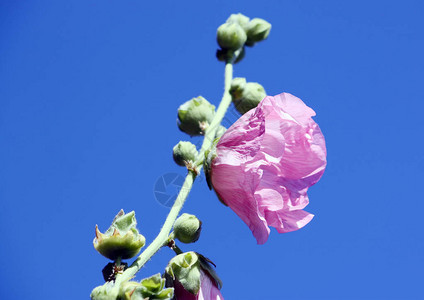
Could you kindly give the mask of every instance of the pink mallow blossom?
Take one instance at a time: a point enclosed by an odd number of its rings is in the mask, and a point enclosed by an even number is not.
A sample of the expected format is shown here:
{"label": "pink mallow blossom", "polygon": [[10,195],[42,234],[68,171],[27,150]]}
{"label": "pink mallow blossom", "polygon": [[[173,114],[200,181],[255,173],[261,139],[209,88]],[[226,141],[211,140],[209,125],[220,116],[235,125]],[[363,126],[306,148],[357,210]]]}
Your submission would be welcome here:
{"label": "pink mallow blossom", "polygon": [[262,244],[267,241],[270,231],[269,226],[275,227],[280,234],[303,228],[314,216],[303,210],[309,202],[307,190],[321,178],[326,166],[326,150],[324,137],[319,127],[311,118],[315,113],[312,109],[305,105],[302,100],[288,93],[283,93],[274,97],[268,96],[263,99],[256,108],[249,111],[236,121],[225,133],[218,142],[216,149],[216,155],[211,165],[210,176],[212,184],[219,198],[235,212],[248,226],[257,240],[258,244]]}

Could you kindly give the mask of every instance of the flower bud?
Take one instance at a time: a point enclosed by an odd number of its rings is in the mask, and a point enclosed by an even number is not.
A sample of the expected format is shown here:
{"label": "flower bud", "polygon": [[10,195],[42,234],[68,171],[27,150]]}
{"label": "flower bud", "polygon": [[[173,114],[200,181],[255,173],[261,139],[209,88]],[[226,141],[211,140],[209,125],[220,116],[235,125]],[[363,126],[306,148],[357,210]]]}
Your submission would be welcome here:
{"label": "flower bud", "polygon": [[202,223],[196,216],[190,214],[184,213],[174,222],[174,234],[177,239],[183,243],[191,243],[195,242],[199,239],[201,231],[201,227]]}
{"label": "flower bud", "polygon": [[266,97],[266,93],[263,87],[259,83],[253,82],[248,82],[243,87],[241,92],[236,89],[234,93],[233,100],[236,109],[242,114],[243,114],[256,107],[262,99]]}
{"label": "flower bud", "polygon": [[145,240],[144,236],[140,234],[136,228],[137,223],[134,210],[126,215],[122,209],[116,216],[108,230],[104,234],[100,232],[96,224],[96,236],[93,242],[95,249],[104,256],[112,260],[115,260],[119,258],[126,259],[134,257],[145,244]]}
{"label": "flower bud", "polygon": [[236,14],[231,14],[229,18],[226,21],[226,23],[235,23],[239,24],[246,32],[249,22],[250,18],[240,13]]}
{"label": "flower bud", "polygon": [[242,27],[237,23],[225,23],[218,27],[217,34],[217,41],[220,46],[224,49],[235,50],[242,48],[247,39],[246,33]]}
{"label": "flower bud", "polygon": [[165,271],[172,279],[176,280],[183,285],[184,289],[188,291],[193,294],[197,294],[200,288],[200,271],[199,267],[200,265],[198,255],[194,252],[187,252],[178,255],[172,258],[165,270]]}
{"label": "flower bud", "polygon": [[176,163],[181,166],[186,166],[191,163],[195,163],[198,153],[198,152],[195,145],[190,142],[184,141],[180,141],[173,149],[173,158]]}
{"label": "flower bud", "polygon": [[223,298],[219,290],[222,285],[222,283],[215,271],[210,265],[211,261],[199,254],[194,252],[187,252],[175,256],[168,264],[165,271],[165,275],[167,279],[167,286],[173,286],[176,299],[209,299],[214,300],[223,299]]}
{"label": "flower bud", "polygon": [[178,126],[180,130],[192,136],[203,135],[206,129],[212,121],[215,114],[215,106],[209,103],[206,99],[201,96],[199,96],[190,100],[181,105],[178,110]]}
{"label": "flower bud", "polygon": [[165,285],[165,280],[159,273],[147,278],[143,279],[140,283],[132,281],[124,282],[121,286],[119,295],[119,299],[126,300],[142,300],[146,299],[169,300],[173,298],[174,294],[173,288],[168,288],[164,289]]}
{"label": "flower bud", "polygon": [[264,40],[267,38],[270,32],[271,28],[271,24],[264,20],[259,18],[253,18],[246,27],[247,39],[246,45],[251,46],[252,46],[257,42]]}
{"label": "flower bud", "polygon": [[229,92],[231,94],[233,101],[237,101],[241,99],[244,88],[246,85],[246,79],[244,78],[237,77],[232,80]]}

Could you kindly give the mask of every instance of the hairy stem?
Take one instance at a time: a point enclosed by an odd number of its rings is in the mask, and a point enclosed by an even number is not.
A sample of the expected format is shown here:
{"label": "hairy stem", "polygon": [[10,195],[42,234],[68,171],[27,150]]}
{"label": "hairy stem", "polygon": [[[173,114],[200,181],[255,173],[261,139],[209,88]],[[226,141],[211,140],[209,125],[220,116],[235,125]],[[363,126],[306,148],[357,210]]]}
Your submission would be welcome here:
{"label": "hairy stem", "polygon": [[[154,240],[139,256],[128,269],[120,275],[118,275],[115,282],[117,287],[123,282],[132,278],[153,255],[163,246],[167,245],[168,241],[168,237],[175,221],[178,216],[191,189],[197,175],[194,171],[189,171],[187,176],[175,202],[170,211],[158,235]],[[203,160],[205,151],[210,148],[215,137],[216,131],[220,124],[231,102],[231,96],[229,92],[233,74],[233,68],[232,61],[228,61],[225,66],[225,78],[224,93],[214,118],[209,126],[206,130],[202,146],[198,158],[199,162]],[[200,165],[197,170],[200,172],[202,166]]]}
{"label": "hairy stem", "polygon": [[233,66],[232,61],[228,61],[225,66],[225,78],[224,91],[223,96],[216,113],[214,118],[211,123],[206,130],[203,143],[198,157],[199,161],[203,161],[204,157],[204,152],[210,148],[215,138],[216,132],[221,123],[222,120],[228,108],[231,103],[231,96],[229,92],[232,80],[233,74]]}

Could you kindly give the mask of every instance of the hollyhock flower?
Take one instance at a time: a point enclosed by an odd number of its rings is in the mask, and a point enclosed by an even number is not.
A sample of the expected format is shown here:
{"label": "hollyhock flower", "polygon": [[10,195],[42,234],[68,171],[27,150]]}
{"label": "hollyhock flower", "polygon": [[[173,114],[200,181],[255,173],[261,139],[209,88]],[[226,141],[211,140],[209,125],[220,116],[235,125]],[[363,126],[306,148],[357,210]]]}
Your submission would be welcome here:
{"label": "hollyhock flower", "polygon": [[211,163],[209,176],[212,184],[219,198],[235,212],[248,226],[257,240],[258,244],[262,244],[267,241],[270,231],[269,226],[275,227],[280,234],[300,229],[312,219],[313,215],[303,210],[309,202],[307,194],[308,188],[317,182],[324,172],[326,164],[326,150],[324,137],[318,126],[310,117],[315,116],[315,112],[303,103],[301,99],[287,93],[283,93],[274,97],[268,96],[263,99],[256,108],[247,112],[226,131],[219,141],[216,147],[216,156]]}
{"label": "hollyhock flower", "polygon": [[165,274],[167,279],[167,286],[174,287],[174,295],[176,300],[225,300],[219,290],[222,284],[219,278],[210,264],[209,260],[200,254],[193,252],[188,252],[177,255],[171,260],[166,268]]}

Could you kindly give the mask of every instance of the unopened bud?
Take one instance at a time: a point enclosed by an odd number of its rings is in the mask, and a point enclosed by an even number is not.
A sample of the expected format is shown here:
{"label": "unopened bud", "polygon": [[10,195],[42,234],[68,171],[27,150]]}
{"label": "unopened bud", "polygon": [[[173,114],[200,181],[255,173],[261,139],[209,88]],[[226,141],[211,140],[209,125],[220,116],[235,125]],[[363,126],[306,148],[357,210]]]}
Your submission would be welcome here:
{"label": "unopened bud", "polygon": [[268,22],[262,19],[258,18],[253,18],[246,27],[247,39],[246,45],[251,46],[252,46],[257,42],[264,40],[267,38],[270,32],[271,28],[271,24]]}
{"label": "unopened bud", "polygon": [[186,166],[190,163],[194,163],[196,160],[198,153],[198,152],[195,145],[190,142],[184,141],[180,141],[173,149],[173,158],[176,163],[181,166]]}
{"label": "unopened bud", "polygon": [[242,114],[243,114],[252,109],[256,107],[259,103],[266,95],[264,88],[259,83],[253,82],[246,82],[245,78],[234,78],[231,84],[231,86],[229,91],[232,97],[232,100],[234,104],[236,109]]}
{"label": "unopened bud", "polygon": [[198,255],[194,252],[187,252],[178,255],[171,259],[167,266],[165,270],[166,274],[174,281],[178,281],[183,286],[185,290],[195,295],[199,292],[201,281],[200,264]]}
{"label": "unopened bud", "polygon": [[178,126],[180,130],[192,136],[203,135],[206,129],[212,121],[215,114],[215,106],[209,103],[206,99],[201,96],[199,96],[190,100],[181,105],[178,109]]}
{"label": "unopened bud", "polygon": [[174,234],[177,239],[183,243],[191,243],[195,242],[199,239],[201,231],[201,227],[202,223],[196,216],[190,214],[184,213],[175,221],[174,226]]}
{"label": "unopened bud", "polygon": [[[177,299],[222,299],[219,290],[222,286],[222,282],[211,265],[213,263],[205,257],[195,252],[187,252],[178,255],[171,259],[165,270],[165,276],[167,279],[167,285],[175,288],[174,293]],[[215,295],[212,297],[208,296],[210,295]]]}
{"label": "unopened bud", "polygon": [[116,216],[108,230],[104,234],[100,232],[96,224],[96,236],[93,242],[95,249],[104,256],[112,260],[115,260],[119,258],[126,259],[134,257],[145,244],[145,240],[144,236],[140,234],[136,228],[137,224],[134,211],[127,214],[126,215],[122,209]]}
{"label": "unopened bud", "polygon": [[242,27],[237,23],[224,23],[218,28],[217,33],[217,41],[220,46],[224,49],[235,50],[242,48],[247,39],[246,33]]}
{"label": "unopened bud", "polygon": [[244,78],[237,77],[232,80],[229,92],[231,94],[233,101],[237,101],[241,99],[243,91],[246,85],[246,79]]}

